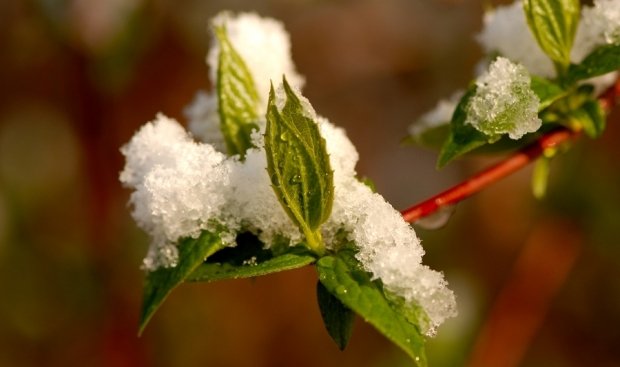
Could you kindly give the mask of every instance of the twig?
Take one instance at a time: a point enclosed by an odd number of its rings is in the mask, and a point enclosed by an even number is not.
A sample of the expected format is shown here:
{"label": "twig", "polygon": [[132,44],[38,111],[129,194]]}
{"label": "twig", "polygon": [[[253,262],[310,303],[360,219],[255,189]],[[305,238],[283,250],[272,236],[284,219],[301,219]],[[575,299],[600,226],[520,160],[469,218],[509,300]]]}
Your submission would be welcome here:
{"label": "twig", "polygon": [[[424,217],[431,215],[441,208],[446,206],[453,205],[478,192],[495,182],[522,168],[542,155],[546,149],[555,147],[579,136],[580,133],[561,127],[542,136],[535,142],[523,148],[511,156],[447,190],[431,198],[400,212],[408,223],[412,223]],[[620,94],[620,78],[616,83],[600,95],[599,100],[603,109],[608,113],[615,104]]]}

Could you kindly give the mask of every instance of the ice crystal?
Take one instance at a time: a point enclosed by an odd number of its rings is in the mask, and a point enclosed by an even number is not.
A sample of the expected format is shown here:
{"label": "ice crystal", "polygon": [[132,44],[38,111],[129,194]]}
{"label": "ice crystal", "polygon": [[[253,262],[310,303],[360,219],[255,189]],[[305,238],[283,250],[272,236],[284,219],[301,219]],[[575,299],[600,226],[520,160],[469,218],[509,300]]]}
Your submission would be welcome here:
{"label": "ice crystal", "polygon": [[530,77],[524,66],[514,63],[504,57],[498,57],[490,66],[488,70],[476,80],[476,93],[471,99],[467,107],[467,117],[465,123],[469,124],[486,135],[490,141],[496,141],[501,135],[506,134],[513,139],[518,139],[527,133],[535,131],[541,126],[541,121],[538,117],[538,108],[540,101],[530,87]]}

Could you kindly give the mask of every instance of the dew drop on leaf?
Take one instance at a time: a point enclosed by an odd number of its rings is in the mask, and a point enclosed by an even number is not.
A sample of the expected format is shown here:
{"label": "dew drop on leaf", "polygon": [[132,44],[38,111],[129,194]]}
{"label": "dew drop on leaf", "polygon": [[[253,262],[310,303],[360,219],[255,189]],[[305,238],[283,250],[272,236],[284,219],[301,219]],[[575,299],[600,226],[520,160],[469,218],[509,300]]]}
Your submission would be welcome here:
{"label": "dew drop on leaf", "polygon": [[296,185],[301,183],[301,176],[297,174],[295,175],[290,177],[289,182],[292,185]]}
{"label": "dew drop on leaf", "polygon": [[344,285],[338,285],[336,289],[336,293],[340,295],[346,294],[348,290],[347,289]]}

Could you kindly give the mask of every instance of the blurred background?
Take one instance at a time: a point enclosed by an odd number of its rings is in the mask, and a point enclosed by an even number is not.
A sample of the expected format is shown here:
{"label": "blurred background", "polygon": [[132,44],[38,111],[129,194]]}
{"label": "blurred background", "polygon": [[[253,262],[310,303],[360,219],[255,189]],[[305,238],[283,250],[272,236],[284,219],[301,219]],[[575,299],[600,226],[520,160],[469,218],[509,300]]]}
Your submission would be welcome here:
{"label": "blurred background", "polygon": [[[0,2],[0,222],[0,366],[411,366],[407,356],[359,319],[348,349],[340,353],[324,331],[314,294],[316,275],[312,267],[258,279],[182,285],[164,304],[140,339],[136,335],[143,277],[139,267],[150,240],[132,222],[127,204],[129,194],[116,179],[124,163],[119,151],[136,129],[160,112],[184,121],[183,110],[198,89],[210,89],[204,58],[208,47],[207,20],[223,9],[253,10],[282,20],[291,34],[297,69],[308,78],[305,93],[319,113],[345,128],[361,154],[358,172],[375,180],[378,190],[400,210],[444,189],[493,162],[485,157],[460,161],[439,172],[434,167],[437,153],[399,144],[411,123],[440,99],[465,86],[481,53],[473,37],[481,25],[484,1],[432,0],[272,0],[268,1],[170,0],[7,0]],[[460,205],[446,226],[436,231],[417,229],[427,252],[425,262],[444,273],[457,295],[460,315],[446,323],[428,343],[430,366],[620,366],[620,145],[619,108],[611,115],[606,133],[596,142],[582,138],[570,152],[553,161],[548,198],[534,201],[529,189],[530,168],[519,172]]]}

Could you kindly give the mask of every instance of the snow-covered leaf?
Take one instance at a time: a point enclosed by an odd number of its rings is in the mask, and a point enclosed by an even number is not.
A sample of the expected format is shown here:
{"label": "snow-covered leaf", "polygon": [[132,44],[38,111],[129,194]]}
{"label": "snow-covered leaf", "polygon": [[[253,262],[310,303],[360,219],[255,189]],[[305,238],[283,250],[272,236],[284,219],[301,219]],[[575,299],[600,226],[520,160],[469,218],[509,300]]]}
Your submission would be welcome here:
{"label": "snow-covered leaf", "polygon": [[419,325],[412,323],[402,314],[394,309],[386,297],[379,283],[371,280],[370,275],[361,268],[359,263],[347,249],[334,256],[327,256],[320,259],[317,264],[319,279],[327,291],[373,326],[402,349],[414,360],[416,365],[421,367],[427,365],[424,346],[425,340],[420,331]]}
{"label": "snow-covered leaf", "polygon": [[216,84],[218,99],[218,110],[220,118],[221,128],[226,143],[228,154],[233,155],[239,154],[244,158],[246,150],[252,147],[251,136],[252,130],[258,129],[256,122],[258,115],[258,107],[259,99],[252,76],[243,60],[228,39],[225,26],[215,26],[214,31],[220,46]]}
{"label": "snow-covered leaf", "polygon": [[580,4],[578,0],[524,0],[523,4],[526,17],[529,27],[541,48],[553,61],[563,67],[567,67],[570,62],[570,54],[580,17]]}

